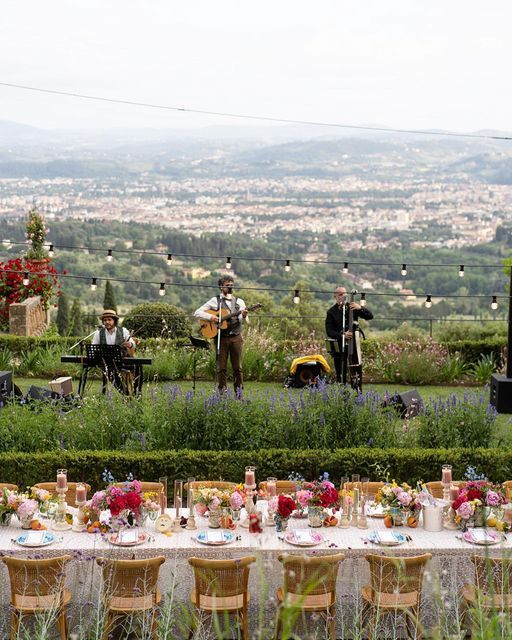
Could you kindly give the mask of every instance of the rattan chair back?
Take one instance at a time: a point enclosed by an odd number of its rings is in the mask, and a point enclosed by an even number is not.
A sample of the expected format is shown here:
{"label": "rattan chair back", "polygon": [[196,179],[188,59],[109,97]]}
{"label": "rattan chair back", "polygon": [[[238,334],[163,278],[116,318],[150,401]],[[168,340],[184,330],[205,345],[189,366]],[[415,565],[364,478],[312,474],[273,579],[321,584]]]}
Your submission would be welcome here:
{"label": "rattan chair back", "polygon": [[[84,484],[86,488],[86,493],[89,494],[91,490],[91,486],[86,483],[68,482],[67,485],[68,489],[65,495],[66,503],[70,506],[77,507],[76,500],[76,489],[79,484]],[[58,495],[56,488],[56,482],[43,482],[33,485],[33,486],[40,489],[43,489],[50,492],[53,497],[57,497]]]}

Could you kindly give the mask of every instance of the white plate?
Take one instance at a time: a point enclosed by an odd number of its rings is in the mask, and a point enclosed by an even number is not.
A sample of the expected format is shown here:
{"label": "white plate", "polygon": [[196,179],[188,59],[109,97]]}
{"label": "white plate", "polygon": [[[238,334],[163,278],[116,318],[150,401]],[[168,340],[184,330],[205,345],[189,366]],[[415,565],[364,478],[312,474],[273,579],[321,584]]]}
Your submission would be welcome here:
{"label": "white plate", "polygon": [[391,531],[384,531],[380,532],[376,531],[372,531],[368,533],[367,539],[371,542],[383,546],[396,546],[405,543],[407,539],[405,535],[397,532]]}
{"label": "white plate", "polygon": [[205,544],[215,546],[224,545],[233,542],[234,538],[234,534],[229,531],[225,530],[218,530],[213,532],[205,531],[199,531],[195,538],[198,543]]}
{"label": "white plate", "polygon": [[480,537],[480,533],[475,539],[473,531],[469,530],[463,533],[463,537],[465,541],[472,544],[488,546],[489,545],[493,545],[501,542],[502,538],[501,534],[499,532],[482,529],[485,534],[485,537]]}
{"label": "white plate", "polygon": [[384,512],[382,505],[375,503],[368,503],[366,507],[366,516],[373,518],[384,518],[386,514]]}
{"label": "white plate", "polygon": [[29,538],[34,536],[29,536],[30,533],[39,533],[36,531],[31,531],[26,533],[21,534],[17,537],[15,541],[18,545],[26,547],[37,547],[46,546],[51,544],[57,540],[56,536],[52,532],[46,531],[44,532],[44,536],[41,541],[37,541],[31,542]]}
{"label": "white plate", "polygon": [[290,531],[285,534],[284,539],[287,542],[295,546],[308,546],[315,546],[323,542],[323,535],[315,531],[305,530],[298,530],[296,531]]}
{"label": "white plate", "polygon": [[138,538],[136,541],[130,542],[119,541],[119,537],[118,533],[114,533],[109,536],[110,543],[116,546],[127,547],[135,546],[143,544],[147,541],[149,537],[147,533],[142,532],[138,534]]}

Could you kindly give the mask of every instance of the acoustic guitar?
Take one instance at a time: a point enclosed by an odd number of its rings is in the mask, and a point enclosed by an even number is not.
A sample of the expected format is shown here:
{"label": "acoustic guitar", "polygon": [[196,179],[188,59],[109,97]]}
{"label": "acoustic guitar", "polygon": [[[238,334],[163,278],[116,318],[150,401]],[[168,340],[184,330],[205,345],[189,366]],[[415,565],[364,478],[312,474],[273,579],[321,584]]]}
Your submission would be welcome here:
{"label": "acoustic guitar", "polygon": [[[200,319],[200,331],[204,338],[208,339],[216,337],[219,329],[219,310],[208,310],[205,312],[213,316],[211,321]],[[228,328],[228,320],[239,315],[242,311],[230,312],[226,309],[221,308],[220,311],[221,318],[220,329],[223,330]],[[246,308],[248,312],[256,310],[263,307],[263,303],[258,303]]]}

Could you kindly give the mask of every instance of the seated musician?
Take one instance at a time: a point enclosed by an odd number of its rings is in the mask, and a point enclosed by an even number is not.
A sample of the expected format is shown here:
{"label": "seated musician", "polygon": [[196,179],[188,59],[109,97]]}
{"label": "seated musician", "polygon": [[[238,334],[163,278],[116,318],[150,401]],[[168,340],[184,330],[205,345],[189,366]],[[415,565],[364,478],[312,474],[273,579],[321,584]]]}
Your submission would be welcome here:
{"label": "seated musician", "polygon": [[[124,356],[128,355],[133,356],[136,345],[134,340],[126,328],[118,326],[119,318],[115,310],[108,309],[103,311],[99,318],[103,326],[95,331],[92,340],[92,345],[117,345],[121,347]],[[122,374],[125,372],[113,371],[109,371],[107,376],[104,374],[103,384],[105,388],[107,379],[120,391],[128,395],[133,395],[133,372],[128,369],[129,376]]]}
{"label": "seated musician", "polygon": [[240,393],[243,387],[242,358],[242,349],[243,341],[241,333],[242,320],[246,318],[248,313],[245,303],[242,299],[232,295],[234,281],[231,276],[224,275],[217,282],[221,293],[209,300],[193,313],[196,318],[204,320],[211,320],[213,316],[207,312],[225,310],[229,313],[238,313],[229,320],[227,328],[220,331],[220,349],[217,355],[217,383],[219,391],[225,391],[227,387],[227,364],[228,356],[230,357],[233,371],[235,393]]}
{"label": "seated musician", "polygon": [[353,327],[349,327],[349,321],[350,311],[352,311],[354,325],[360,317],[367,321],[373,319],[373,314],[368,308],[364,307],[354,301],[349,303],[346,301],[347,293],[346,288],[342,286],[338,286],[334,292],[336,303],[328,309],[325,322],[327,337],[337,340],[337,345],[332,352],[336,373],[336,381],[339,382],[347,383],[347,374],[351,373],[356,375],[349,375],[352,381],[353,386],[360,391],[362,390],[362,367],[360,362],[357,366],[358,371],[354,371],[350,369],[352,363],[348,362],[348,343],[354,338],[353,333]]}

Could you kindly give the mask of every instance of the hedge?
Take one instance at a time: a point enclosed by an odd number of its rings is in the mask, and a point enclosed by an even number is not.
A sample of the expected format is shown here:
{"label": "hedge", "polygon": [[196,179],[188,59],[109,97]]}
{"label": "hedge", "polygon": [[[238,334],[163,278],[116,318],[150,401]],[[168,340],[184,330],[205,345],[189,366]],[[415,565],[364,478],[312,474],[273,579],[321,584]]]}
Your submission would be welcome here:
{"label": "hedge", "polygon": [[41,454],[0,453],[1,481],[15,483],[22,487],[54,479],[57,468],[66,467],[70,481],[88,481],[94,491],[102,487],[101,474],[107,468],[117,480],[124,480],[130,473],[138,479],[151,481],[167,475],[170,488],[174,479],[221,479],[238,482],[243,480],[245,465],[256,465],[258,481],[273,476],[283,479],[293,472],[298,473],[310,480],[327,471],[337,484],[341,476],[357,473],[375,480],[393,479],[415,483],[420,480],[426,481],[440,479],[442,463],[452,464],[454,479],[463,478],[469,466],[498,483],[512,478],[512,449],[395,449],[385,450],[366,448],[329,450],[301,450],[273,449],[253,451],[164,451],[145,453],[124,452],[58,451]]}

